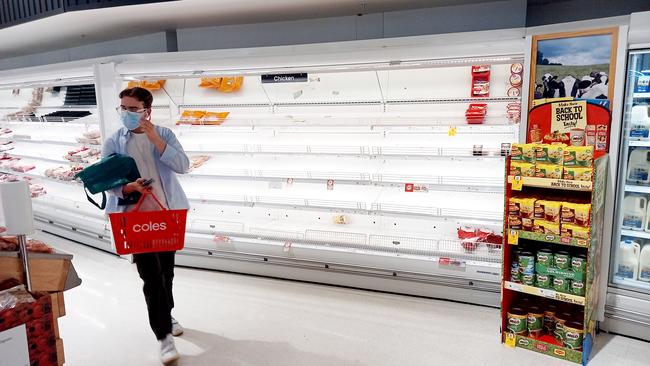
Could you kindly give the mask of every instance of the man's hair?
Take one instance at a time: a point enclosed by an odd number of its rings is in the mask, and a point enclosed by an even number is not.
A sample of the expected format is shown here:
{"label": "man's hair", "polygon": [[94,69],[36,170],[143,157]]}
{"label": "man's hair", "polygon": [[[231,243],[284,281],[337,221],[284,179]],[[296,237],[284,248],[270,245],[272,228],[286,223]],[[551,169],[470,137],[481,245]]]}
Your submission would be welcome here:
{"label": "man's hair", "polygon": [[128,88],[121,91],[119,95],[119,98],[127,97],[131,97],[136,99],[144,104],[144,108],[151,108],[153,101],[153,96],[149,90],[139,87],[134,87],[132,88]]}

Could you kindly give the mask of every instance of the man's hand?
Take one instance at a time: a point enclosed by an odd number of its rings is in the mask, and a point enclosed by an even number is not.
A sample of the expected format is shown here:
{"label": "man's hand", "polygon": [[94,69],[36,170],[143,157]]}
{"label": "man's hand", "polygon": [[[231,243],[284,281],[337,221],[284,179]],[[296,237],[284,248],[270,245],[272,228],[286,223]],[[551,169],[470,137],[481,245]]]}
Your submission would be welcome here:
{"label": "man's hand", "polygon": [[152,186],[144,186],[143,183],[147,180],[143,178],[139,178],[134,182],[129,183],[123,186],[122,190],[123,196],[127,196],[135,192],[144,193],[152,190]]}
{"label": "man's hand", "polygon": [[144,114],[140,121],[140,127],[145,134],[148,138],[154,145],[158,151],[162,155],[164,152],[166,147],[166,143],[159,135],[154,125],[151,121],[150,115]]}

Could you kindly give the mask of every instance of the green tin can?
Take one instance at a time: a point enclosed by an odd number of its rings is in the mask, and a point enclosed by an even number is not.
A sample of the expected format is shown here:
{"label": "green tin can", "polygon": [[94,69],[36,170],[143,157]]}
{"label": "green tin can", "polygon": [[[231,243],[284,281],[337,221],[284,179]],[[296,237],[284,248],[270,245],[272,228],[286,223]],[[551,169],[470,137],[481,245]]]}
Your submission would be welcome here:
{"label": "green tin can", "polygon": [[580,254],[580,255],[572,257],[571,262],[571,267],[574,272],[579,273],[584,273],[586,270],[587,262],[586,255],[582,254]]}
{"label": "green tin can", "polygon": [[550,268],[554,266],[554,257],[553,252],[547,249],[542,249],[537,252],[537,257],[536,255],[537,263],[544,266],[548,268]]}
{"label": "green tin can", "polygon": [[517,307],[513,307],[508,311],[507,316],[507,329],[513,333],[522,335],[527,332],[527,319],[528,313],[521,308]]}
{"label": "green tin can", "polygon": [[559,251],[561,252],[557,252],[554,256],[554,263],[556,268],[561,269],[569,269],[571,266],[571,258],[568,252],[566,251]]}
{"label": "green tin can", "polygon": [[546,289],[550,289],[551,288],[553,283],[553,279],[551,275],[538,274],[540,273],[536,274],[536,286],[540,288]]}
{"label": "green tin can", "polygon": [[572,281],[571,286],[571,293],[578,296],[585,296],[585,285],[583,282],[579,281]]}
{"label": "green tin can", "polygon": [[581,350],[583,345],[584,335],[584,329],[583,325],[579,322],[566,322],[563,327],[564,333],[563,342],[566,347],[573,350]]}
{"label": "green tin can", "polygon": [[531,286],[535,286],[536,279],[534,274],[526,274],[522,275],[522,283],[525,285]]}
{"label": "green tin can", "polygon": [[556,339],[560,344],[564,344],[565,333],[564,326],[571,318],[571,314],[569,313],[562,313],[560,314],[556,314],[555,319],[555,328],[554,335]]}
{"label": "green tin can", "polygon": [[529,311],[527,317],[527,328],[530,336],[536,338],[541,336],[543,332],[544,318],[544,314],[539,307],[533,306]]}
{"label": "green tin can", "polygon": [[544,328],[548,334],[552,335],[555,329],[555,316],[558,310],[557,305],[551,303],[546,306],[544,313]]}
{"label": "green tin can", "polygon": [[567,293],[569,293],[570,288],[570,280],[560,277],[555,277],[553,280],[553,289],[558,292]]}
{"label": "green tin can", "polygon": [[532,252],[525,251],[518,254],[518,260],[519,270],[522,275],[534,275],[535,271],[535,257]]}

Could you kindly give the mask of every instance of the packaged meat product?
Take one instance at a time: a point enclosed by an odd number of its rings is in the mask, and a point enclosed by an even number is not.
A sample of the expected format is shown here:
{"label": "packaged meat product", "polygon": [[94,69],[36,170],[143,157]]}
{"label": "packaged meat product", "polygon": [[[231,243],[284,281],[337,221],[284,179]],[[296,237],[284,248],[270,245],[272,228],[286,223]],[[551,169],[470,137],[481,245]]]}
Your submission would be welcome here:
{"label": "packaged meat product", "polygon": [[519,74],[512,74],[509,79],[510,84],[514,87],[520,87],[522,84],[522,76]]}
{"label": "packaged meat product", "polygon": [[181,125],[185,124],[192,125],[219,125],[223,123],[228,116],[230,112],[211,112],[199,110],[184,110],[181,115],[176,125]]}
{"label": "packaged meat product", "polygon": [[18,249],[18,245],[14,243],[9,242],[2,240],[0,240],[0,251],[17,251]]}
{"label": "packaged meat product", "polygon": [[88,139],[96,139],[100,138],[100,131],[98,130],[92,130],[85,133],[83,133],[83,137],[87,138]]}
{"label": "packaged meat product", "polygon": [[191,171],[201,166],[207,161],[211,158],[210,157],[206,155],[201,155],[199,156],[194,156],[190,158],[190,166],[189,171]]}
{"label": "packaged meat product", "polygon": [[472,96],[475,97],[488,97],[489,95],[489,90],[490,82],[486,80],[475,80],[473,81],[472,92]]}
{"label": "packaged meat product", "polygon": [[513,86],[507,89],[507,96],[510,97],[520,97],[521,95],[521,89],[517,87]]}
{"label": "packaged meat product", "polygon": [[24,173],[31,170],[35,169],[35,166],[33,165],[14,165],[9,168],[15,171]]}
{"label": "packaged meat product", "polygon": [[49,254],[54,252],[54,249],[50,247],[46,244],[43,242],[38,240],[30,239],[27,243],[27,250],[31,252],[44,253],[45,253]]}
{"label": "packaged meat product", "polygon": [[481,103],[471,103],[465,113],[468,124],[482,124],[484,120],[487,113],[487,104]]}
{"label": "packaged meat product", "polygon": [[522,74],[523,72],[523,64],[519,63],[514,63],[516,64],[512,64],[510,70],[512,74]]}
{"label": "packaged meat product", "polygon": [[486,73],[489,77],[490,69],[490,65],[476,65],[472,66],[472,74],[475,76],[482,75],[486,75]]}
{"label": "packaged meat product", "polygon": [[130,81],[128,84],[128,88],[139,87],[152,91],[160,90],[165,84],[167,80],[161,80],[149,81],[145,80],[143,81]]}
{"label": "packaged meat product", "polygon": [[24,285],[19,285],[6,290],[0,291],[0,312],[13,308],[20,304],[26,303],[30,303],[35,301],[31,294],[25,289]]}

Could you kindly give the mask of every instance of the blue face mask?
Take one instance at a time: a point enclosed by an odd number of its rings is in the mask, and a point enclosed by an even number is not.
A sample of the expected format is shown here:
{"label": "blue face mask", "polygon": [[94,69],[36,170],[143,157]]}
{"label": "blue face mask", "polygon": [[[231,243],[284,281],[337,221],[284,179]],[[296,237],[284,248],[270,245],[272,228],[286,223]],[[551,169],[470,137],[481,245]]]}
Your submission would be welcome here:
{"label": "blue face mask", "polygon": [[140,113],[128,111],[122,111],[120,113],[120,117],[123,124],[127,129],[132,130],[137,129],[140,125],[140,120],[145,112]]}

